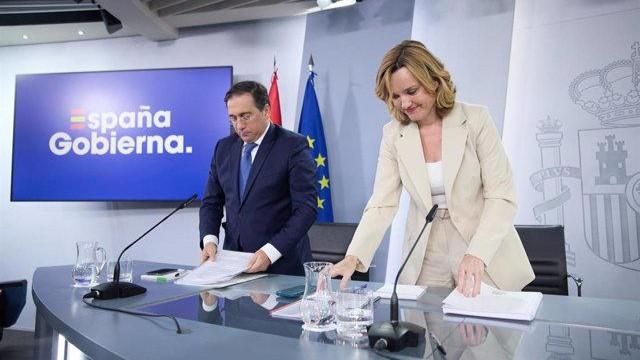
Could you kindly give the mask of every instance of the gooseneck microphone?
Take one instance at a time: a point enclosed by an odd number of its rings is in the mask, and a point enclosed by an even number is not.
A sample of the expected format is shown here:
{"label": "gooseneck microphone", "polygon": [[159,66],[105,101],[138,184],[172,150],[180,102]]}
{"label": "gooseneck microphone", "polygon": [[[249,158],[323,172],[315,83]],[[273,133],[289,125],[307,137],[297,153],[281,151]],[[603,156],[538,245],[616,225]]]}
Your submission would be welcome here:
{"label": "gooseneck microphone", "polygon": [[197,198],[197,194],[195,194],[183,202],[175,209],[138,238],[122,250],[118,258],[114,268],[113,281],[100,284],[92,288],[91,291],[94,295],[93,298],[100,300],[106,300],[116,298],[125,298],[146,293],[146,288],[132,283],[124,282],[120,283],[120,261],[125,251],[130,248],[158,226],[178,211],[187,207]]}
{"label": "gooseneck microphone", "polygon": [[385,349],[393,352],[399,351],[408,346],[413,347],[417,346],[420,338],[424,337],[425,333],[425,329],[417,325],[408,322],[398,321],[399,313],[398,298],[396,289],[399,278],[406,264],[428,224],[433,221],[438,205],[434,204],[425,219],[425,223],[400,268],[397,273],[390,302],[390,321],[379,322],[371,325],[367,331],[370,347],[378,350]]}

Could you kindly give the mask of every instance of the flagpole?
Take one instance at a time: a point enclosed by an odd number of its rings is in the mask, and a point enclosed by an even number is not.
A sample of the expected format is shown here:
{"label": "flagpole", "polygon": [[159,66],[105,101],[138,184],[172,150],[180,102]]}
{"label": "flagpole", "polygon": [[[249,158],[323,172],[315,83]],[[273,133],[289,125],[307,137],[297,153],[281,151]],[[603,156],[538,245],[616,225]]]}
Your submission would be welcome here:
{"label": "flagpole", "polygon": [[277,125],[282,126],[282,119],[280,103],[278,86],[277,82],[278,78],[277,73],[277,63],[275,54],[274,53],[273,62],[273,72],[271,78],[271,84],[268,95],[269,99],[270,109],[270,115],[272,123]]}
{"label": "flagpole", "polygon": [[308,66],[310,72],[313,72],[314,62],[312,54],[311,54],[309,59]]}

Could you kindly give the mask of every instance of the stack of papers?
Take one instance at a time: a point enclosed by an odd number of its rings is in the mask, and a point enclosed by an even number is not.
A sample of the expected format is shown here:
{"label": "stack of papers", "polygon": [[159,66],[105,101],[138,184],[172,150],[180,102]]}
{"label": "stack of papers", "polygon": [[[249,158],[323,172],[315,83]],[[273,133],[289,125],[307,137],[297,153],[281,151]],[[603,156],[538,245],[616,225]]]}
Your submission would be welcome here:
{"label": "stack of papers", "polygon": [[242,274],[254,253],[248,253],[224,250],[220,250],[217,255],[215,261],[206,261],[182,278],[176,281],[176,284],[215,287],[224,287],[266,276],[266,274]]}
{"label": "stack of papers", "polygon": [[[422,296],[426,290],[426,288],[421,286],[411,285],[397,285],[396,290],[397,295],[398,299],[407,300],[416,300]],[[390,299],[393,291],[393,284],[386,284],[374,292],[374,296],[379,296],[385,299]]]}
{"label": "stack of papers", "polygon": [[542,299],[542,294],[538,292],[517,292],[503,291],[482,283],[480,293],[477,297],[466,297],[457,290],[454,289],[448,297],[443,300],[443,313],[492,318],[515,320],[523,320],[530,321],[534,319]]}

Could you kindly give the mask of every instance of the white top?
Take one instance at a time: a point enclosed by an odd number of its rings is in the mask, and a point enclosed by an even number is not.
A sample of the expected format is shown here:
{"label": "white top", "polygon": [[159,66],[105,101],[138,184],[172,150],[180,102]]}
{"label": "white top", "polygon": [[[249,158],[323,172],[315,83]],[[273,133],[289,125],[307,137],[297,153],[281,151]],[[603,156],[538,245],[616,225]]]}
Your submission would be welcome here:
{"label": "white top", "polygon": [[437,204],[439,209],[446,209],[447,207],[444,184],[442,161],[438,161],[440,162],[426,163],[431,189],[431,195],[433,204]]}
{"label": "white top", "polygon": [[[265,253],[270,260],[272,264],[279,259],[282,255],[272,244],[268,243],[261,248]],[[252,162],[254,161],[260,145],[268,131],[268,130],[271,125],[270,121],[260,137],[254,142],[257,146],[254,147],[251,152]],[[218,238],[212,234],[208,234],[203,237],[203,245],[211,242],[218,246]],[[243,147],[244,146],[248,143],[244,143]]]}

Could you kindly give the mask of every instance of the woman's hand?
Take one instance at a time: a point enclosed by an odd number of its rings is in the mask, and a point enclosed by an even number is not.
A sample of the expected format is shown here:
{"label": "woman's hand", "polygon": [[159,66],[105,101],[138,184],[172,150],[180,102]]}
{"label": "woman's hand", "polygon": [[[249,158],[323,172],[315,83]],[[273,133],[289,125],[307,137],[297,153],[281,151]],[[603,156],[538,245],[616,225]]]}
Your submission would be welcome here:
{"label": "woman's hand", "polygon": [[355,271],[356,267],[358,263],[358,258],[353,255],[347,255],[343,260],[333,266],[331,273],[331,277],[335,277],[341,274],[342,278],[340,285],[340,289],[346,289],[348,282]]}
{"label": "woman's hand", "polygon": [[485,269],[485,265],[481,259],[469,254],[465,254],[459,266],[457,277],[457,290],[465,296],[468,297],[476,297],[480,292],[480,285]]}
{"label": "woman's hand", "polygon": [[464,344],[471,347],[477,346],[482,344],[485,342],[487,335],[487,329],[484,325],[465,324],[461,324],[458,326],[458,330]]}

